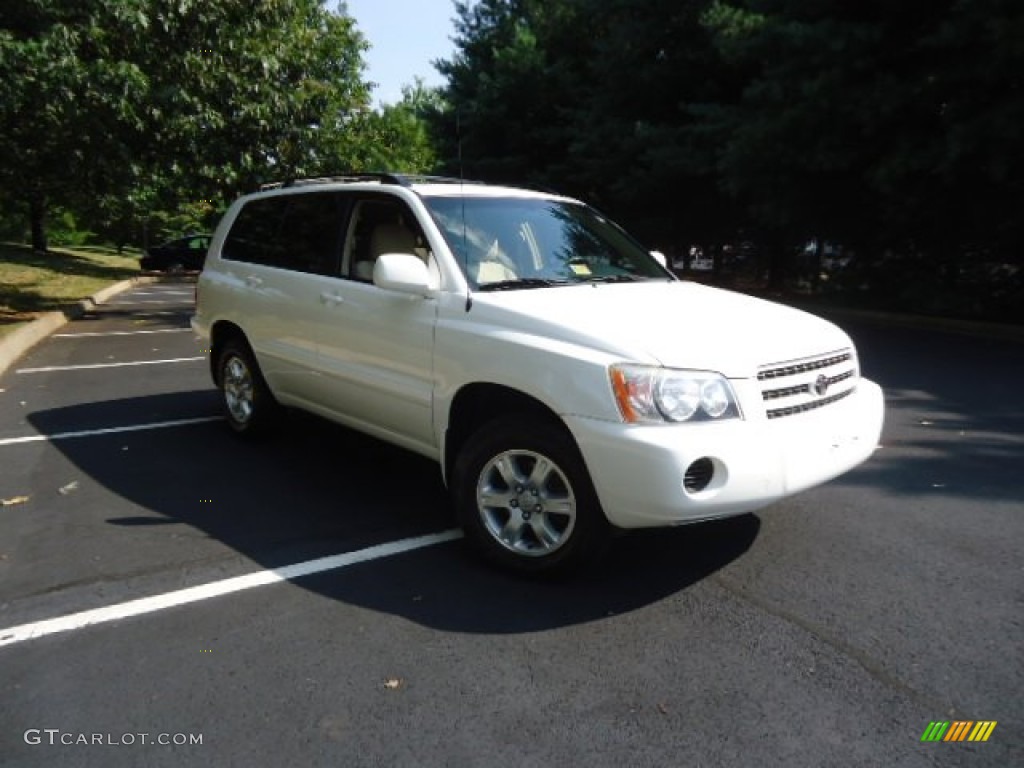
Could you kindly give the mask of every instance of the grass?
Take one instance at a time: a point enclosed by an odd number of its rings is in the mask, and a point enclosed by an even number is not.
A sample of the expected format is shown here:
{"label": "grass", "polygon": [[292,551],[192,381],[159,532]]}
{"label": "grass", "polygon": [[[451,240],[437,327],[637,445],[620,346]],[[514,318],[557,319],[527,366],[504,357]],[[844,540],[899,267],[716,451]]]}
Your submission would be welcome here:
{"label": "grass", "polygon": [[52,248],[50,252],[43,254],[35,252],[28,246],[10,243],[0,243],[0,339],[43,313],[62,309],[77,301],[88,297],[110,284],[139,275],[138,252],[126,250],[123,254],[117,254],[115,249],[95,246],[83,246],[72,248]]}

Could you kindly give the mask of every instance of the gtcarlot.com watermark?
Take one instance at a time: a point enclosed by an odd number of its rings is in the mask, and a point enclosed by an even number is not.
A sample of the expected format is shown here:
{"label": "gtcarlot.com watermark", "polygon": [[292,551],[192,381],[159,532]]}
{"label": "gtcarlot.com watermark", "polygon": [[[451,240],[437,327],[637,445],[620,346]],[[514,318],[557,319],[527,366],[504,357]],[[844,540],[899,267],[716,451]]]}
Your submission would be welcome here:
{"label": "gtcarlot.com watermark", "polygon": [[140,745],[175,746],[194,746],[203,744],[203,733],[151,733],[147,732],[123,733],[96,733],[74,732],[51,728],[38,729],[32,728],[25,731],[23,735],[24,742],[29,745],[100,746],[136,746]]}

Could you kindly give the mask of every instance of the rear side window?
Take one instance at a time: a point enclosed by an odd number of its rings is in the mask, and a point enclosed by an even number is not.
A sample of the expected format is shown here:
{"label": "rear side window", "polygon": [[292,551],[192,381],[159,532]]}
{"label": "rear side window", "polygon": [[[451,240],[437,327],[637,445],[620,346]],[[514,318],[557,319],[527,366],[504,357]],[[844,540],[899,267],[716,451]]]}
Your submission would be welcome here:
{"label": "rear side window", "polygon": [[284,195],[255,199],[246,204],[238,214],[226,239],[222,251],[222,258],[230,260],[316,274],[331,274],[337,271],[346,205],[340,194],[329,192],[314,192],[304,194]]}

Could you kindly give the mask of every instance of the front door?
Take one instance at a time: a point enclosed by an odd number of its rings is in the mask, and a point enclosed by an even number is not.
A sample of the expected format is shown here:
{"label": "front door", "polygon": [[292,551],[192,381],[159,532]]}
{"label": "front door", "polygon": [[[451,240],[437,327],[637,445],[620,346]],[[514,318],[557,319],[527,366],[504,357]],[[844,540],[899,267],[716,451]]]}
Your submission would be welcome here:
{"label": "front door", "polygon": [[431,457],[437,457],[432,408],[434,384],[432,357],[437,308],[437,300],[400,294],[376,287],[372,282],[373,261],[384,252],[410,252],[426,260],[431,258],[420,228],[404,200],[376,194],[353,199],[343,254],[342,274],[322,291],[318,335],[319,367],[335,418]]}

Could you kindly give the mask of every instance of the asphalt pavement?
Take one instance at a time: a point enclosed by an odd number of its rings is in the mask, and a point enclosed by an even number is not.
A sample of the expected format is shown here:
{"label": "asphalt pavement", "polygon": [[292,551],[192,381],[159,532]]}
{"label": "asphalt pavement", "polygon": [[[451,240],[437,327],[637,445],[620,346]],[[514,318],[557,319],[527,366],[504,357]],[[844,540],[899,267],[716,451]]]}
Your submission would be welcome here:
{"label": "asphalt pavement", "polygon": [[[0,375],[0,738],[0,766],[201,766],[1010,766],[1024,763],[1024,407],[1018,397],[1024,370],[1021,342],[860,319],[843,321],[859,346],[864,372],[886,389],[888,412],[881,448],[867,464],[843,477],[755,514],[696,527],[646,532],[618,539],[600,570],[555,583],[509,576],[480,563],[459,539],[436,465],[309,416],[295,415],[278,434],[253,444],[237,440],[220,420],[204,349],[188,328],[193,285],[169,282],[131,288],[62,328]],[[930,722],[997,722],[986,742],[921,742]]]}

